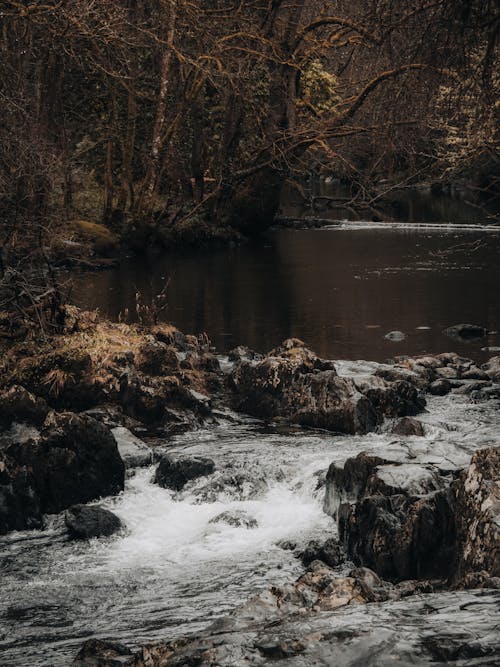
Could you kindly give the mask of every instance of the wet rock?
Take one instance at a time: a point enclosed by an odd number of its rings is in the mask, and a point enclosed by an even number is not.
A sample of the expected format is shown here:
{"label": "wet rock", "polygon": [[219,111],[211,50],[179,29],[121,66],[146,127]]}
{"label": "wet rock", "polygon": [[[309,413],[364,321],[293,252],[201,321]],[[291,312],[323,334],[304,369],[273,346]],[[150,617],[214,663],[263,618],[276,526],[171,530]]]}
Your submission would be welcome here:
{"label": "wet rock", "polygon": [[125,465],[125,468],[144,467],[152,464],[154,457],[153,450],[126,428],[120,426],[112,429],[112,433],[117,443],[119,453]]}
{"label": "wet rock", "polygon": [[436,380],[430,384],[428,390],[430,394],[438,396],[442,396],[446,395],[451,391],[452,385],[447,379],[442,378]]}
{"label": "wet rock", "polygon": [[237,346],[228,353],[228,357],[229,361],[234,362],[239,362],[244,360],[251,361],[259,361],[263,359],[263,355],[256,352],[245,346]]}
{"label": "wet rock", "polygon": [[347,459],[343,467],[333,462],[328,469],[325,486],[325,496],[323,508],[326,513],[336,519],[340,505],[344,503],[354,503],[364,495],[368,479],[379,465],[390,463],[386,459],[362,452],[356,457]]}
{"label": "wet rock", "polygon": [[449,366],[445,367],[439,368],[435,371],[440,378],[448,380],[454,380],[459,378],[459,371],[454,367]]}
{"label": "wet rock", "polygon": [[0,454],[0,535],[13,530],[40,529],[43,525],[42,510],[35,478],[30,468],[15,464],[9,456]]}
{"label": "wet rock", "polygon": [[375,375],[361,378],[355,379],[355,384],[357,389],[370,400],[377,412],[388,418],[417,414],[423,410],[426,404],[425,398],[414,385],[404,380],[400,380],[390,383]]}
{"label": "wet rock", "polygon": [[72,413],[63,413],[49,418],[44,426],[38,446],[35,450],[26,448],[27,463],[31,463],[37,475],[44,512],[56,513],[74,504],[85,502],[101,497],[119,493],[124,487],[124,465],[120,457],[116,443],[109,429],[87,415],[76,415]]}
{"label": "wet rock", "polygon": [[198,484],[192,491],[199,503],[215,502],[223,498],[234,500],[244,501],[261,497],[269,490],[269,480],[283,481],[279,471],[270,477],[265,470],[248,463],[229,466],[222,470],[216,470],[205,483]]}
{"label": "wet rock", "polygon": [[188,481],[212,474],[215,470],[215,464],[211,459],[203,457],[190,457],[179,455],[165,455],[161,459],[155,475],[155,483],[161,486],[161,487],[178,491],[182,490]]}
{"label": "wet rock", "polygon": [[456,577],[460,577],[469,572],[483,570],[493,577],[500,577],[500,447],[492,447],[475,453],[467,470],[455,486],[455,508],[458,538]]}
{"label": "wet rock", "polygon": [[369,567],[382,577],[394,581],[419,578],[441,578],[449,576],[455,547],[455,518],[446,492],[440,492],[419,498],[408,497],[404,495],[374,495],[366,497],[355,505],[343,504],[339,510],[339,536],[349,557],[354,563]]}
{"label": "wet rock", "polygon": [[480,369],[475,366],[471,366],[468,370],[464,371],[461,375],[461,379],[466,380],[488,381],[490,379],[487,373]]}
{"label": "wet rock", "polygon": [[416,367],[416,366],[412,369],[400,366],[394,366],[390,367],[385,366],[375,369],[374,376],[382,378],[387,382],[394,382],[403,381],[415,385],[418,389],[422,390],[427,388],[433,376],[433,372],[424,367],[420,368]]}
{"label": "wet rock", "polygon": [[15,384],[11,388],[0,393],[0,425],[5,426],[9,426],[14,422],[24,422],[40,426],[45,419],[49,411],[49,408],[45,400],[32,394],[23,387]]}
{"label": "wet rock", "polygon": [[444,476],[433,466],[407,462],[393,461],[361,452],[357,457],[346,460],[343,468],[334,463],[330,466],[327,477],[324,507],[325,512],[338,519],[339,537],[348,557],[356,564],[368,567],[384,578],[395,580],[449,576],[449,563],[455,549],[455,518],[449,486],[450,480]]}
{"label": "wet rock", "polygon": [[466,340],[470,339],[486,337],[487,331],[485,328],[478,325],[472,324],[458,324],[450,327],[444,330],[444,334],[450,337],[457,338],[461,338]]}
{"label": "wet rock", "polygon": [[336,567],[345,561],[345,556],[341,546],[338,541],[333,538],[330,538],[322,543],[317,540],[310,541],[303,552],[300,556],[302,563],[306,566],[310,565],[313,561],[317,560],[321,561],[330,567]]}
{"label": "wet rock", "polygon": [[73,667],[122,667],[135,661],[133,653],[126,647],[120,644],[98,639],[90,639],[85,642],[72,663]]}
{"label": "wet rock", "polygon": [[495,356],[490,359],[487,363],[483,365],[482,369],[492,381],[496,382],[500,382],[500,356]]}
{"label": "wet rock", "polygon": [[68,529],[69,534],[72,539],[88,539],[109,536],[117,532],[122,528],[122,524],[119,518],[111,512],[99,506],[76,505],[65,511],[65,523]]}
{"label": "wet rock", "polygon": [[179,369],[179,363],[177,355],[174,349],[164,343],[157,341],[154,338],[143,343],[136,354],[135,361],[136,366],[141,372],[155,376],[169,374]]}
{"label": "wet rock", "polygon": [[118,493],[123,490],[125,470],[117,448],[116,442],[108,428],[86,415],[65,413],[49,415],[38,438],[19,442],[14,442],[4,449],[1,456],[0,497],[0,531],[40,527],[42,513],[57,513],[75,504],[88,502],[97,498]]}
{"label": "wet rock", "polygon": [[404,417],[395,424],[391,430],[393,434],[404,436],[418,436],[423,437],[425,434],[424,426],[420,421],[412,417]]}
{"label": "wet rock", "polygon": [[387,333],[384,337],[384,338],[390,341],[395,342],[401,342],[405,340],[407,335],[403,332],[397,330]]}
{"label": "wet rock", "polygon": [[246,512],[242,510],[228,510],[216,516],[209,521],[210,524],[224,523],[233,527],[244,527],[248,529],[256,528],[258,524],[257,520],[251,516]]}

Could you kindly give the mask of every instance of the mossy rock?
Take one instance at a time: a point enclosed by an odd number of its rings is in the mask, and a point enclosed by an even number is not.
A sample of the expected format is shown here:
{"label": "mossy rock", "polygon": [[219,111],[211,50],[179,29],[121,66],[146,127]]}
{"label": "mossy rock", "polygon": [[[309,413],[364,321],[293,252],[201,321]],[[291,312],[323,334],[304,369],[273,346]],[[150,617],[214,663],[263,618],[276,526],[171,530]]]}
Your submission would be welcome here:
{"label": "mossy rock", "polygon": [[74,220],[71,224],[73,230],[86,242],[91,244],[96,254],[101,255],[108,256],[116,253],[118,249],[119,243],[119,238],[105,226],[97,223],[83,220]]}

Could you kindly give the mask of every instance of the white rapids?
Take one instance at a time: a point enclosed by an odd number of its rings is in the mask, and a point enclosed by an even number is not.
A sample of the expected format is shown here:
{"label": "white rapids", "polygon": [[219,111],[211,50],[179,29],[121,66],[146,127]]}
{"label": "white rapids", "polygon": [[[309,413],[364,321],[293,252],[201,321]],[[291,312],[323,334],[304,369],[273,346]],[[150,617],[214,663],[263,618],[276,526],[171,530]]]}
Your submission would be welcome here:
{"label": "white rapids", "polygon": [[[115,537],[84,542],[68,542],[61,516],[50,517],[46,530],[14,533],[0,539],[0,570],[2,577],[0,597],[0,666],[67,665],[85,639],[91,637],[108,638],[133,647],[148,641],[166,639],[201,630],[214,620],[226,614],[260,590],[294,580],[302,571],[299,561],[279,544],[287,540],[301,546],[309,540],[334,533],[334,523],[322,512],[324,474],[332,460],[340,462],[364,450],[400,451],[405,448],[414,457],[430,461],[445,457],[462,465],[476,448],[496,444],[500,422],[497,400],[473,404],[467,396],[453,395],[429,400],[428,411],[421,416],[426,425],[426,437],[402,439],[389,433],[389,423],[378,433],[361,436],[341,436],[315,431],[266,427],[255,421],[230,415],[211,427],[177,436],[162,444],[163,450],[208,456],[216,462],[216,474],[194,481],[177,494],[152,484],[154,466],[133,471],[122,494],[102,502],[126,523],[126,529]],[[230,510],[241,510],[258,522],[252,529],[210,522],[215,516]],[[353,362],[339,365],[339,371],[348,375],[364,370]]]}

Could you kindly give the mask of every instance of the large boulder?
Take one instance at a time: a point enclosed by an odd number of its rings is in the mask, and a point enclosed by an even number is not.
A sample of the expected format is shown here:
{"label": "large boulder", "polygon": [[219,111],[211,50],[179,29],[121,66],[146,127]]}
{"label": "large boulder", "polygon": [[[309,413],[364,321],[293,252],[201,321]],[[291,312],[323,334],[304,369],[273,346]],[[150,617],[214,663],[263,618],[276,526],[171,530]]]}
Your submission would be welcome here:
{"label": "large boulder", "polygon": [[98,506],[76,505],[65,511],[65,523],[68,529],[68,533],[72,539],[86,539],[109,536],[117,532],[122,528],[122,524],[119,518],[110,511]]}
{"label": "large boulder", "polygon": [[349,557],[357,564],[372,568],[383,578],[397,581],[407,579],[448,577],[455,548],[455,520],[448,496],[445,491],[420,497],[411,497],[402,494],[386,496],[379,494],[370,495],[354,505],[344,503],[339,510],[339,536]]}
{"label": "large boulder", "polygon": [[436,465],[407,461],[392,461],[364,453],[347,460],[343,468],[335,463],[330,466],[327,476],[324,510],[338,520],[339,537],[348,556],[355,564],[369,567],[385,578],[398,581],[407,579],[440,578],[462,582],[473,577],[494,579],[500,576],[500,446],[476,452],[469,466],[460,473],[441,472]]}
{"label": "large boulder", "polygon": [[232,376],[236,408],[263,419],[283,418],[299,424],[346,433],[365,433],[373,430],[380,421],[380,417],[368,399],[358,391],[352,380],[339,377],[332,362],[320,359],[296,339],[289,339],[260,361],[243,360],[235,366]]}
{"label": "large boulder", "polygon": [[491,576],[500,578],[500,447],[493,447],[475,452],[469,466],[455,486],[455,510],[458,534],[456,576],[460,577],[467,573],[481,571],[485,571]]}
{"label": "large boulder", "polygon": [[0,532],[40,527],[42,513],[57,513],[75,504],[88,502],[101,497],[116,494],[123,490],[125,470],[117,448],[116,442],[108,428],[87,415],[69,413],[53,414],[47,418],[39,437],[23,441],[15,441],[7,445],[0,454]]}
{"label": "large boulder", "polygon": [[215,464],[211,459],[197,456],[170,455],[162,456],[155,475],[155,483],[162,487],[176,491],[181,491],[189,481],[212,474],[215,469]]}
{"label": "large boulder", "polygon": [[449,572],[449,562],[454,553],[455,539],[454,513],[448,478],[444,476],[433,466],[401,461],[395,461],[361,452],[357,457],[347,460],[343,467],[336,464],[331,465],[327,474],[324,508],[327,513],[338,519],[339,537],[348,556],[355,564],[372,568],[382,577],[392,580],[447,576]]}

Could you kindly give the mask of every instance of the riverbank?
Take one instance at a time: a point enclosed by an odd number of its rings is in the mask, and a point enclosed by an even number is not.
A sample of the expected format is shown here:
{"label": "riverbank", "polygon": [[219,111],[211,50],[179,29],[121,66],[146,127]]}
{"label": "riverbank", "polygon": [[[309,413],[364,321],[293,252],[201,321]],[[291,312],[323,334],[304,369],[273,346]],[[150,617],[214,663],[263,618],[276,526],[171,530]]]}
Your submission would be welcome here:
{"label": "riverbank", "polygon": [[[494,448],[498,421],[500,359],[494,357],[482,367],[454,354],[397,359],[387,364],[321,360],[298,340],[289,340],[265,357],[241,347],[226,357],[218,357],[206,337],[187,336],[168,324],[146,327],[100,321],[75,309],[67,333],[52,338],[39,348],[22,343],[10,348],[3,357],[1,416],[4,432],[2,438],[2,530],[48,529],[47,514],[114,494],[131,484],[143,484],[141,470],[157,482],[146,486],[168,514],[186,507],[184,520],[206,534],[205,520],[215,529],[206,536],[238,536],[247,551],[254,540],[288,541],[272,548],[274,562],[297,563],[268,573],[258,586],[264,592],[209,630],[196,632],[199,638],[141,649],[127,649],[89,641],[75,664],[115,664],[119,653],[124,664],[168,664],[197,659],[199,664],[237,664],[235,654],[248,664],[264,664],[273,658],[308,660],[318,651],[343,652],[346,640],[325,631],[338,618],[333,609],[348,608],[354,625],[362,618],[361,605],[375,605],[373,613],[397,614],[398,600],[411,594],[416,615],[425,595],[439,605],[472,603],[482,595],[487,609],[498,586],[498,535],[497,526],[498,448]],[[321,439],[313,447],[331,447],[311,469],[311,493],[319,509],[304,513],[303,537],[293,544],[285,533],[269,532],[256,500],[270,506],[269,490],[288,475],[265,466],[263,457],[250,468],[231,465],[235,444],[227,452],[219,439],[233,427],[259,436],[259,421],[246,424],[241,412],[253,415],[290,440],[290,456],[303,436]],[[96,549],[117,546],[149,518],[139,514],[137,528],[128,513],[118,512],[124,533],[91,541]],[[197,439],[204,432],[214,432],[213,448],[175,453],[175,441]],[[469,656],[499,655],[494,640]],[[345,653],[351,661],[360,647],[353,629],[347,643],[358,647]],[[463,638],[449,641],[449,656],[468,643]],[[433,656],[442,628],[421,655]],[[480,612],[473,619],[485,632],[489,622]],[[293,584],[300,561],[310,569]],[[57,529],[57,542],[69,540],[64,525]],[[313,543],[308,545],[307,523],[316,525]],[[227,494],[237,504],[221,505],[219,500]],[[304,471],[295,471],[296,483],[304,484]],[[310,628],[310,640],[296,625]],[[249,558],[248,574],[259,562]],[[190,507],[202,508],[196,521]],[[339,448],[346,453],[339,459],[332,453]],[[157,463],[164,470],[161,478],[154,471]],[[85,551],[85,540],[73,553]],[[273,638],[266,637],[272,620]],[[140,546],[147,549],[150,533]],[[464,633],[470,615],[463,619]],[[194,497],[194,506],[183,502]]]}

